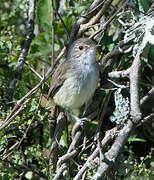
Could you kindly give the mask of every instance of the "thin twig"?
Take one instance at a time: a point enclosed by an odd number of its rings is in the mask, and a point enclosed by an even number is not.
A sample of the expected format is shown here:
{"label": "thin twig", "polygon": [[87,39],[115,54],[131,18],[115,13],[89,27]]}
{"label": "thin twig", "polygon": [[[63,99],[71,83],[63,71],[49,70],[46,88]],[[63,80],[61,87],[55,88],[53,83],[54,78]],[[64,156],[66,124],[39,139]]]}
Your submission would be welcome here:
{"label": "thin twig", "polygon": [[151,113],[151,114],[145,117],[144,116],[144,120],[143,118],[140,122],[137,126],[137,127],[142,125],[144,123],[148,121],[148,120],[153,118],[154,117],[154,113]]}
{"label": "thin twig", "polygon": [[103,7],[99,10],[101,11],[97,11],[99,12],[86,24],[84,24],[80,27],[79,32],[79,36],[83,33],[91,26],[97,23],[108,8],[112,2],[114,0],[108,0],[104,2]]}
{"label": "thin twig", "polygon": [[[96,31],[95,30],[94,34],[91,35],[90,38],[94,38],[95,36],[101,32],[105,32],[104,31],[109,23],[110,23],[121,10],[124,9],[124,8],[128,3],[130,0],[128,0],[120,7],[119,8],[105,23]],[[100,39],[101,41],[101,38]]]}
{"label": "thin twig", "polygon": [[17,116],[18,116],[21,111],[26,108],[28,103],[29,103],[32,98],[35,93],[36,95],[36,93],[44,82],[51,76],[54,70],[54,68],[57,64],[59,60],[60,58],[61,60],[61,58],[64,53],[66,48],[63,48],[63,49],[57,58],[53,66],[49,68],[49,69],[44,78],[45,79],[43,79],[31,90],[23,97],[19,100],[18,100],[16,105],[15,106],[12,110],[11,112],[5,120],[0,126],[0,131],[4,128]]}
{"label": "thin twig", "polygon": [[[87,161],[86,162],[79,171],[76,175],[73,180],[79,180],[84,173],[88,168],[95,158],[98,156],[99,152],[99,148],[97,147],[93,152],[91,155],[92,156],[89,156]],[[106,132],[105,136],[101,142],[101,147],[105,147],[108,143],[116,137],[119,131],[118,131],[117,127],[116,127],[112,129],[107,131]]]}

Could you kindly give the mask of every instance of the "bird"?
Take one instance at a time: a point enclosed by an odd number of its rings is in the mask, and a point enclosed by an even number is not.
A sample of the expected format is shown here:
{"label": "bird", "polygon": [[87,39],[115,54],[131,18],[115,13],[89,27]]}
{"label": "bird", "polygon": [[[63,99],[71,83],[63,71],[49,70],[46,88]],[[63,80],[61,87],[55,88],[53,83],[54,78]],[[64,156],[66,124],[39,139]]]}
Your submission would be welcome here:
{"label": "bird", "polygon": [[55,104],[63,108],[69,112],[70,112],[77,122],[79,122],[81,126],[83,125],[83,121],[87,118],[86,117],[82,118],[77,117],[72,110],[79,109],[84,105],[87,105],[92,98],[98,85],[99,77],[99,67],[96,58],[96,50],[98,46],[94,41],[88,38],[80,38],[75,41],[72,44],[68,50],[67,55],[66,53],[66,58],[62,61],[60,63],[54,72],[52,76],[47,98],[51,98]]}

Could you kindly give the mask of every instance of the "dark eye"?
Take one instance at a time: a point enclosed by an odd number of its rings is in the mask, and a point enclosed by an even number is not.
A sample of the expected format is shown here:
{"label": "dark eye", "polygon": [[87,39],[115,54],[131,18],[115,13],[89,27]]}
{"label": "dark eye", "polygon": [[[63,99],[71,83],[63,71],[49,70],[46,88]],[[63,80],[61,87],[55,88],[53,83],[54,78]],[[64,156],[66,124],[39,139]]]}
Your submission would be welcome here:
{"label": "dark eye", "polygon": [[82,50],[83,48],[83,46],[79,46],[79,49]]}

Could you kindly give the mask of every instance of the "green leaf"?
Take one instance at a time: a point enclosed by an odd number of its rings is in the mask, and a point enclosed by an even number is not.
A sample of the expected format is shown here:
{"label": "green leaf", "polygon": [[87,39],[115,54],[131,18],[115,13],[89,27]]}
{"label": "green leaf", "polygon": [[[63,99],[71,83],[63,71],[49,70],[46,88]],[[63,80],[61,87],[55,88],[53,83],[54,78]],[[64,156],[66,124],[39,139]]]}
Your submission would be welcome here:
{"label": "green leaf", "polygon": [[136,138],[136,135],[132,136],[128,139],[128,141],[129,143],[134,142],[146,142],[146,140],[140,138]]}
{"label": "green leaf", "polygon": [[60,49],[60,45],[56,43],[55,42],[54,49],[55,51],[59,51]]}
{"label": "green leaf", "polygon": [[75,11],[77,14],[80,14],[88,7],[84,6],[78,6]]}
{"label": "green leaf", "polygon": [[[62,21],[59,21],[55,23],[55,34],[61,35],[65,34],[64,28],[62,23],[60,22]],[[69,33],[71,31],[72,25],[72,18],[69,18],[65,16],[62,18],[66,27]]]}
{"label": "green leaf", "polygon": [[153,64],[154,66],[154,45],[152,45],[149,50],[149,58],[153,61],[151,61]]}
{"label": "green leaf", "polygon": [[145,13],[146,12],[148,11],[150,6],[149,5],[149,4],[147,0],[140,0],[141,4]]}
{"label": "green leaf", "polygon": [[111,44],[112,42],[113,44],[113,40],[111,36],[107,36],[109,35],[106,33],[105,33],[102,40],[101,39],[101,44],[106,46]]}
{"label": "green leaf", "polygon": [[109,45],[108,46],[109,51],[112,51],[113,50],[115,46],[114,43],[112,43]]}
{"label": "green leaf", "polygon": [[43,29],[44,27],[48,29],[48,30],[51,29],[51,0],[39,0],[39,2],[37,8],[37,14],[36,12],[37,16],[37,20],[39,24],[40,24]]}
{"label": "green leaf", "polygon": [[50,33],[46,32],[43,33],[39,33],[41,34],[35,38],[32,44],[31,51],[31,52],[35,53],[36,52],[42,53],[40,54],[45,56],[51,54],[51,38]]}
{"label": "green leaf", "polygon": [[7,42],[7,46],[10,50],[12,47],[12,42],[10,41]]}
{"label": "green leaf", "polygon": [[28,171],[25,175],[25,178],[28,179],[32,179],[33,177],[33,172],[32,171]]}

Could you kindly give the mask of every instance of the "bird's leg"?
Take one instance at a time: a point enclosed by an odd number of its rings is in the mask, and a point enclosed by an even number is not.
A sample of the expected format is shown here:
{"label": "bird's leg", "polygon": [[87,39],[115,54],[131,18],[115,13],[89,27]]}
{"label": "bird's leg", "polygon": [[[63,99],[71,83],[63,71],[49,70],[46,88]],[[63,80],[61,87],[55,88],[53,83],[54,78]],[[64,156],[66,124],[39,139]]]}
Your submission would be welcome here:
{"label": "bird's leg", "polygon": [[68,109],[68,110],[71,115],[72,117],[73,115],[73,117],[76,121],[77,122],[79,123],[82,128],[83,126],[83,122],[88,119],[86,117],[84,118],[78,118],[71,109]]}

